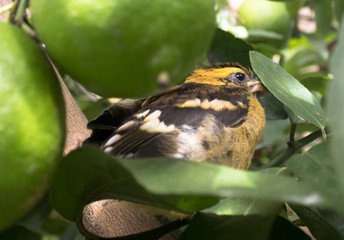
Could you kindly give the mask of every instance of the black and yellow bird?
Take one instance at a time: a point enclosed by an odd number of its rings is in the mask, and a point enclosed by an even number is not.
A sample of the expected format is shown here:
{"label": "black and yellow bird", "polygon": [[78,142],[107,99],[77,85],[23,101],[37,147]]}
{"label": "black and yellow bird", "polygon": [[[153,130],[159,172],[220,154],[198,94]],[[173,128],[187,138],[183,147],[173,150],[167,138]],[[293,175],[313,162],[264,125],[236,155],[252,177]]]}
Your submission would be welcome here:
{"label": "black and yellow bird", "polygon": [[97,118],[89,122],[88,126],[92,131],[92,135],[86,142],[98,144],[108,153],[118,156],[130,158],[159,157],[179,158],[224,165],[240,169],[247,169],[250,164],[256,145],[260,140],[265,124],[265,116],[264,111],[256,97],[257,93],[261,92],[263,88],[259,80],[253,77],[253,73],[236,63],[220,63],[195,70],[186,80],[183,84],[171,88],[158,94],[138,100],[124,100],[114,104],[107,109]]}

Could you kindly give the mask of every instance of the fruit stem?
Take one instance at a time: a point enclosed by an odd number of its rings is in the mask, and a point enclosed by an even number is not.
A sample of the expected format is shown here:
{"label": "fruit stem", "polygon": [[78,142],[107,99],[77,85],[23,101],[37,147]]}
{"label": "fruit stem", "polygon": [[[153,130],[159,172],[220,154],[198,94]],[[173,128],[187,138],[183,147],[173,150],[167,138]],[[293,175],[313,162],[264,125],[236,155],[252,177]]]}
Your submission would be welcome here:
{"label": "fruit stem", "polygon": [[25,22],[22,22],[21,25],[22,30],[26,32],[28,35],[29,33],[29,36],[37,40],[36,38],[37,38],[36,32],[35,31],[30,25]]}
{"label": "fruit stem", "polygon": [[26,0],[19,0],[19,1],[16,11],[15,10],[14,22],[20,26],[22,24],[23,20],[23,16],[25,15],[27,6],[28,6],[28,1]]}

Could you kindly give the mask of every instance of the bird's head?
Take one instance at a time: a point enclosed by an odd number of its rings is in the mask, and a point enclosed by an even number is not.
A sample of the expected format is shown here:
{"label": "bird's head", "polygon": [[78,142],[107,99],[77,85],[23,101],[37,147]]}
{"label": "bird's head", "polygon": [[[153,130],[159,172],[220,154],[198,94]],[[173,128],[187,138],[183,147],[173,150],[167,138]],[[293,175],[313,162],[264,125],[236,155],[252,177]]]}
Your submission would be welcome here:
{"label": "bird's head", "polygon": [[240,86],[247,87],[253,93],[260,96],[267,93],[267,89],[263,86],[258,78],[253,76],[253,72],[245,68],[237,63],[215,63],[215,64],[195,70],[186,80],[185,83],[191,83],[210,84],[214,85],[235,86]]}

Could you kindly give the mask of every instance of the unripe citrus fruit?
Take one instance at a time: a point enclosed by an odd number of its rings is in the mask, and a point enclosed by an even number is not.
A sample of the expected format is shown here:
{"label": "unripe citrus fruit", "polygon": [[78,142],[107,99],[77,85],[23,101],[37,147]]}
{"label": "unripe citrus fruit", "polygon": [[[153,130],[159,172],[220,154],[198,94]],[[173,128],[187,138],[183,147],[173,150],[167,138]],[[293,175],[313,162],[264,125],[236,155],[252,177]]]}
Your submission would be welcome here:
{"label": "unripe citrus fruit", "polygon": [[46,190],[53,171],[61,154],[64,134],[63,121],[63,104],[60,89],[57,78],[44,55],[40,50],[37,44],[20,29],[10,24],[0,23],[0,31],[1,35],[0,50],[0,149],[0,231],[12,224],[29,211],[40,199]]}
{"label": "unripe citrus fruit", "polygon": [[289,38],[292,30],[292,19],[289,14],[286,4],[282,2],[271,1],[265,0],[244,0],[240,6],[238,12],[242,20],[242,23],[249,31],[258,33],[262,30],[268,33],[268,32],[272,33],[279,34],[281,38],[279,39],[273,39],[268,36],[264,37],[264,34],[251,35],[248,40],[250,42],[262,42],[273,46],[277,48],[281,48],[285,45]]}
{"label": "unripe citrus fruit", "polygon": [[142,0],[138,1],[118,0],[61,0],[57,1],[41,0],[31,0],[32,22],[41,41],[46,44],[47,51],[58,65],[75,79],[83,84],[90,90],[103,96],[125,96],[133,97],[142,95],[157,88],[157,80],[159,76],[167,74],[172,82],[181,81],[196,65],[201,63],[212,39],[215,25],[214,0],[175,0],[171,1],[161,0]]}

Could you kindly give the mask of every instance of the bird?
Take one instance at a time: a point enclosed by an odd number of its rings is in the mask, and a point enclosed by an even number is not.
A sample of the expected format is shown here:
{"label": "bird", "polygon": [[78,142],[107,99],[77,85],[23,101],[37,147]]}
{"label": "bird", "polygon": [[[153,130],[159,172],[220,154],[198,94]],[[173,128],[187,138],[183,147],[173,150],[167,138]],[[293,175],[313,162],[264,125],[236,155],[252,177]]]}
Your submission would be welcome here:
{"label": "bird", "polygon": [[254,76],[252,71],[235,62],[226,63],[216,63],[194,70],[182,84],[170,88],[151,96],[135,100],[125,99],[111,105],[100,115],[88,123],[87,127],[92,130],[91,136],[84,142],[97,145],[107,153],[121,158],[145,158],[162,157],[184,159],[200,162],[222,165],[238,169],[247,169],[250,165],[254,151],[261,138],[265,125],[265,117],[264,110],[256,97],[264,94],[266,90],[258,78]]}

